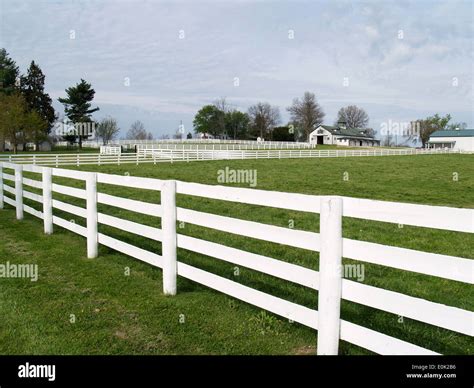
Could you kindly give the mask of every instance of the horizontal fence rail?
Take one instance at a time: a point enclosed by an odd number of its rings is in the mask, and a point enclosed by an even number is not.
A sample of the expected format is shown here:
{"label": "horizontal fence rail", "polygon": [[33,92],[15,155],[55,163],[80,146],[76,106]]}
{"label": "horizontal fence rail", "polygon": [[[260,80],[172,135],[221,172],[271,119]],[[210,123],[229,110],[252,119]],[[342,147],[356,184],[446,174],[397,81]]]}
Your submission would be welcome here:
{"label": "horizontal fence rail", "polygon": [[[293,142],[271,141],[241,140],[202,139],[163,139],[161,140],[115,140],[107,145],[112,146],[122,146],[125,148],[132,148],[140,146],[163,147],[189,147],[187,146],[198,147],[210,145],[220,146],[218,145],[227,146],[232,145],[242,147],[238,149],[264,149],[285,148],[289,149],[300,148],[313,148],[317,146],[308,142]],[[82,142],[82,146],[86,148],[99,148],[105,145],[101,142],[92,140],[87,140]],[[66,147],[70,145],[67,141],[56,142],[56,145]]]}
{"label": "horizontal fence rail", "polygon": [[[22,220],[24,212],[43,220],[45,234],[53,233],[54,224],[87,238],[87,254],[90,259],[96,257],[99,243],[163,270],[163,292],[170,295],[177,294],[176,277],[181,276],[311,328],[318,330],[318,354],[337,354],[339,341],[343,340],[380,354],[415,354],[432,355],[436,352],[344,320],[340,316],[340,304],[342,299],[466,335],[474,336],[474,312],[345,279],[335,268],[341,265],[341,257],[474,285],[474,260],[343,238],[342,233],[342,217],[349,217],[474,234],[474,210],[370,200],[336,196],[332,197],[207,185],[194,183],[69,170],[4,162],[0,164],[0,208],[9,205],[16,209],[16,218]],[[312,309],[260,291],[179,261],[178,249],[182,249],[234,264],[308,288],[319,293],[318,309]],[[176,194],[254,205],[320,214],[320,233],[286,228],[183,208],[176,205]],[[178,233],[176,226],[178,221],[213,229],[226,233],[275,243],[320,253],[319,271],[269,257]],[[162,243],[162,255],[151,252],[98,231],[98,225],[105,225]],[[97,184],[103,184],[161,192],[161,203],[150,203],[104,193],[97,190]],[[97,204],[103,204],[133,212],[161,218],[161,229],[97,211]],[[52,214],[55,208],[87,220],[85,227]],[[52,183],[54,176],[84,181],[85,189]],[[86,206],[82,207],[53,199],[53,192],[85,200]],[[43,210],[38,210],[24,203],[24,199],[39,203]],[[23,172],[36,173],[39,179],[25,178]],[[32,193],[29,188],[40,189],[42,194]]]}
{"label": "horizontal fence rail", "polygon": [[135,153],[120,153],[119,151],[101,154],[90,153],[74,154],[30,154],[0,155],[0,162],[6,162],[20,164],[28,164],[58,167],[64,166],[101,165],[142,164],[140,163],[180,162],[226,160],[273,159],[312,158],[357,157],[395,156],[414,155],[445,154],[458,154],[466,152],[455,150],[433,149],[385,149],[381,148],[354,150],[318,150],[314,149],[284,150],[224,150],[184,149],[144,148]]}

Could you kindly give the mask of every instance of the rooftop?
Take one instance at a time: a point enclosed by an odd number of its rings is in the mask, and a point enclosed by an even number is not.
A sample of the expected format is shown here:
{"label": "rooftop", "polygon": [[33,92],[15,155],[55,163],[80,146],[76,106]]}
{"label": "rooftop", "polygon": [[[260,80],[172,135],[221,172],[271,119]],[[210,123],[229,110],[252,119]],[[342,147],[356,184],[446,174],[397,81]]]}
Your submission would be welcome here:
{"label": "rooftop", "polygon": [[361,138],[372,139],[374,138],[366,133],[366,132],[368,128],[343,128],[336,126],[321,125],[320,128],[321,127],[330,132],[334,135],[349,137],[356,137]]}
{"label": "rooftop", "polygon": [[442,130],[433,132],[430,136],[431,137],[474,137],[474,129],[464,129],[462,130]]}

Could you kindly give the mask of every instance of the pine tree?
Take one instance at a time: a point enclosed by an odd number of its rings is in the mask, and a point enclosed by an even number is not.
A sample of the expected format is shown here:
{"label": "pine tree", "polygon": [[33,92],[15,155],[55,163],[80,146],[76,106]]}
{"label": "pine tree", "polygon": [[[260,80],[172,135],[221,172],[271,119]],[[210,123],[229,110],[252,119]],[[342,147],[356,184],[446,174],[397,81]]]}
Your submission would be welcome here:
{"label": "pine tree", "polygon": [[3,47],[0,51],[0,93],[7,94],[11,94],[16,88],[17,81],[19,74],[19,69],[14,60],[12,60],[6,50]]}
{"label": "pine tree", "polygon": [[51,98],[44,90],[45,77],[39,66],[33,61],[32,61],[26,75],[21,77],[21,84],[20,89],[30,111],[35,111],[47,124],[44,129],[45,138],[50,132],[56,117]]}
{"label": "pine tree", "polygon": [[66,88],[67,97],[58,99],[65,107],[65,113],[66,115],[76,127],[79,144],[79,148],[82,148],[82,138],[87,138],[91,133],[78,128],[79,125],[82,128],[86,127],[90,128],[86,125],[94,123],[90,115],[99,110],[99,107],[91,108],[91,102],[93,99],[96,91],[85,80],[81,79],[81,82],[67,89]]}

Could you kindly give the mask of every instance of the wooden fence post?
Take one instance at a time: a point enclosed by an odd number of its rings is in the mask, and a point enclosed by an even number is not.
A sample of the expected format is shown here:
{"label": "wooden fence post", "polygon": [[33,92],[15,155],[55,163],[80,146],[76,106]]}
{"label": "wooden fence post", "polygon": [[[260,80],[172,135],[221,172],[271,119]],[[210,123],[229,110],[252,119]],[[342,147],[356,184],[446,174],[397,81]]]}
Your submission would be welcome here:
{"label": "wooden fence post", "polygon": [[86,188],[87,210],[87,257],[91,259],[98,257],[98,226],[97,203],[97,173],[88,173],[86,180]]}
{"label": "wooden fence post", "polygon": [[162,218],[162,233],[163,237],[162,244],[163,266],[163,292],[167,295],[176,295],[177,291],[177,247],[176,224],[176,181],[171,180],[164,182],[161,194]]}
{"label": "wooden fence post", "polygon": [[319,273],[320,279],[318,303],[318,322],[317,355],[337,355],[340,335],[340,312],[342,280],[342,198],[338,197],[321,197],[320,230],[320,237],[321,245],[320,252]]}
{"label": "wooden fence post", "polygon": [[15,190],[16,212],[16,216],[17,220],[22,220],[24,216],[23,201],[23,166],[18,164],[16,165],[15,166]]}
{"label": "wooden fence post", "polygon": [[3,181],[3,163],[0,163],[0,209],[3,209],[4,207],[4,198]]}
{"label": "wooden fence post", "polygon": [[45,234],[53,234],[53,217],[52,194],[52,172],[51,168],[43,167],[42,177],[43,193],[43,209],[44,231]]}

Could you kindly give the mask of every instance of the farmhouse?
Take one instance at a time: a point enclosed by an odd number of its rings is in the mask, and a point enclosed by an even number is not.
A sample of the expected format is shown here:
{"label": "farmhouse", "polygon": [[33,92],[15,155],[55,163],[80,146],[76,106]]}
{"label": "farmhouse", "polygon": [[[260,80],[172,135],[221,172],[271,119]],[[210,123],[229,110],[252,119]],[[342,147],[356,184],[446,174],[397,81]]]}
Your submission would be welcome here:
{"label": "farmhouse", "polygon": [[319,125],[314,131],[310,133],[309,140],[311,144],[325,144],[345,146],[380,146],[380,141],[371,136],[368,128],[365,129],[361,128],[347,128],[345,121],[339,121],[336,126]]}
{"label": "farmhouse", "polygon": [[436,131],[430,135],[430,138],[427,144],[428,148],[438,148],[458,150],[465,151],[474,151],[474,129],[466,129],[462,130],[444,130]]}

